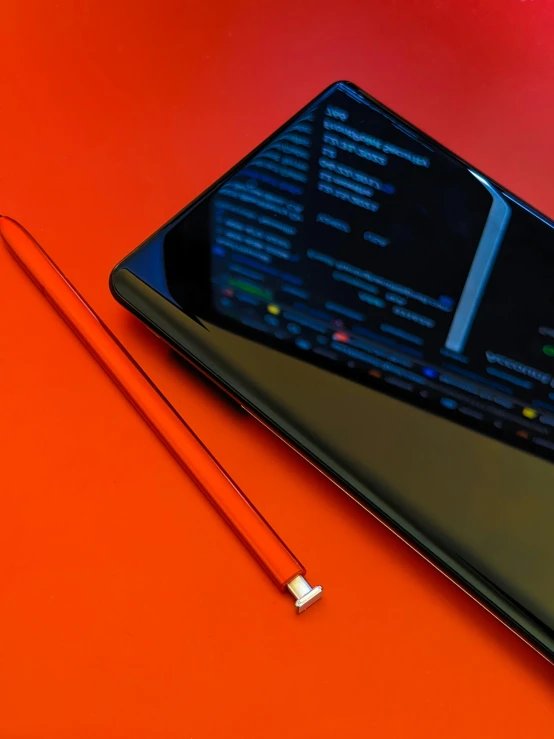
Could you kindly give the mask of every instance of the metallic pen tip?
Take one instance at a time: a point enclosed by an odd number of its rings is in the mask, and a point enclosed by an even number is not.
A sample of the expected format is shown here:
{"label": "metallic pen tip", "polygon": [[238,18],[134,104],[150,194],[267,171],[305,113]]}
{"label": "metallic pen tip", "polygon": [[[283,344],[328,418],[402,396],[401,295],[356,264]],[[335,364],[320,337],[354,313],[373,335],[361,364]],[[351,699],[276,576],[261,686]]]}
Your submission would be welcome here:
{"label": "metallic pen tip", "polygon": [[311,587],[304,577],[299,575],[286,585],[290,592],[296,599],[295,605],[297,613],[301,613],[319,600],[320,600],[323,594],[323,590],[322,586]]}

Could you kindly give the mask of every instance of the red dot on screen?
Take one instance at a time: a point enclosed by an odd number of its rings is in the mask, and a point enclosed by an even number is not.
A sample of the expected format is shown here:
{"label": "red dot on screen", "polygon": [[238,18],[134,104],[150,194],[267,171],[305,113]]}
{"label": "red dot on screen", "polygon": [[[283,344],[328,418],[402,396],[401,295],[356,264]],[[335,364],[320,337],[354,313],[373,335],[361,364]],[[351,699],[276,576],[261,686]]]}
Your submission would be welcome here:
{"label": "red dot on screen", "polygon": [[349,335],[343,332],[338,331],[333,334],[333,340],[344,343],[347,343],[350,339]]}

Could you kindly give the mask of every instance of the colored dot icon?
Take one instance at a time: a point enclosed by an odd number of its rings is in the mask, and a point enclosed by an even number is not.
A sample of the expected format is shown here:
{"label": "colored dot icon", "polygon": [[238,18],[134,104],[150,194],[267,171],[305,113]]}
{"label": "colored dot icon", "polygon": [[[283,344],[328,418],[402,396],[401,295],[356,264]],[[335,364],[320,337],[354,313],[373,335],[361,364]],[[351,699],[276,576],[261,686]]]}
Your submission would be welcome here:
{"label": "colored dot icon", "polygon": [[527,407],[522,410],[522,415],[527,418],[531,420],[532,420],[538,417],[539,413],[535,410],[533,408]]}
{"label": "colored dot icon", "polygon": [[333,334],[333,340],[338,341],[336,342],[346,343],[348,342],[350,337],[347,333],[338,331]]}
{"label": "colored dot icon", "polygon": [[554,357],[554,345],[549,344],[542,346],[542,350],[545,355],[549,357]]}
{"label": "colored dot icon", "polygon": [[280,314],[281,310],[280,310],[279,306],[278,306],[274,304],[271,304],[267,305],[267,310],[270,314],[275,315],[275,316]]}

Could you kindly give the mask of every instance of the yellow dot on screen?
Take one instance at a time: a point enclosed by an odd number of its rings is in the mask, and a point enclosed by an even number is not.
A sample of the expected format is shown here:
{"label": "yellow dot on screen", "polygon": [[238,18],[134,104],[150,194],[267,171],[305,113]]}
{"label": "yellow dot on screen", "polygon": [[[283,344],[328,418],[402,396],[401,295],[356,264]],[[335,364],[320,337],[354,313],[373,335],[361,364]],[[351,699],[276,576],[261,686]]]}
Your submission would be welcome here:
{"label": "yellow dot on screen", "polygon": [[280,309],[277,305],[271,304],[267,305],[267,310],[270,314],[275,315],[279,315],[280,313]]}
{"label": "yellow dot on screen", "polygon": [[538,412],[531,408],[526,407],[528,408],[524,408],[522,412],[523,416],[524,416],[529,419],[535,419],[539,415]]}

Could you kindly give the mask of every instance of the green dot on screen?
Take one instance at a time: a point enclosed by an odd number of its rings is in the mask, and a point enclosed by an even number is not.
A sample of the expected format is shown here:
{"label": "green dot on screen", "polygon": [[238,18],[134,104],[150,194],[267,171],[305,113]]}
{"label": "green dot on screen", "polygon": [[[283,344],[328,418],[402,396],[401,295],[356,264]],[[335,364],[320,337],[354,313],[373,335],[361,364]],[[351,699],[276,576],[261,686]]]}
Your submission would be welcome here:
{"label": "green dot on screen", "polygon": [[548,356],[550,357],[554,357],[554,345],[544,345],[542,348],[543,353]]}

